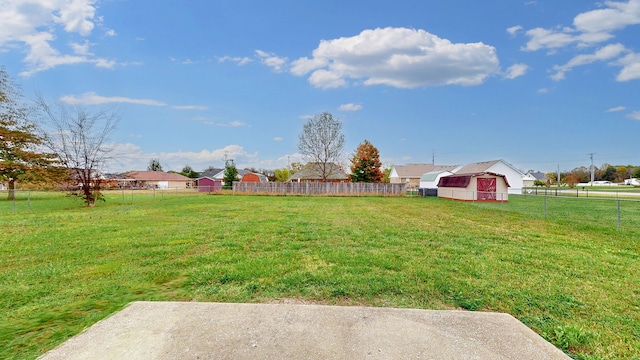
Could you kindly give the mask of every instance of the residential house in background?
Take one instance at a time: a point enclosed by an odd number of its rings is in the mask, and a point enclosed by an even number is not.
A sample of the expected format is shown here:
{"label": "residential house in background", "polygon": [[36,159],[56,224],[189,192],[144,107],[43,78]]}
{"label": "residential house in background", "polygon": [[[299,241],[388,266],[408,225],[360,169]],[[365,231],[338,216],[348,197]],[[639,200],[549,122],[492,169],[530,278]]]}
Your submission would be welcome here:
{"label": "residential house in background", "polygon": [[133,171],[123,174],[124,178],[121,180],[125,187],[128,186],[140,188],[156,188],[160,189],[177,188],[189,188],[193,186],[193,179],[187,177],[177,173],[168,173],[160,171]]}
{"label": "residential house in background", "polygon": [[326,179],[323,178],[323,173],[320,164],[313,162],[309,162],[300,170],[290,176],[290,182],[349,182],[349,176],[343,171],[341,167],[334,163],[327,163]]}
{"label": "residential house in background", "polygon": [[390,179],[390,183],[406,183],[408,188],[416,188],[420,186],[420,179],[424,174],[436,171],[448,171],[454,173],[461,165],[445,165],[423,164],[408,164],[406,165],[394,165],[389,176]]}

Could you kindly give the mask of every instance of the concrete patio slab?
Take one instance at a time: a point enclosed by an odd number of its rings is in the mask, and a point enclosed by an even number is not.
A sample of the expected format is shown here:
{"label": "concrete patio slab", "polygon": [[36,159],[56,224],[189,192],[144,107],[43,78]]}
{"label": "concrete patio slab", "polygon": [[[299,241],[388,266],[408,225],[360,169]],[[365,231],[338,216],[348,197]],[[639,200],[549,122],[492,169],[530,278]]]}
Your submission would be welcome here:
{"label": "concrete patio slab", "polygon": [[286,304],[249,304],[181,302],[134,302],[121,311],[99,322],[40,358],[44,360],[67,359],[327,359],[570,359],[565,354],[508,314],[459,311],[433,311],[429,310]]}

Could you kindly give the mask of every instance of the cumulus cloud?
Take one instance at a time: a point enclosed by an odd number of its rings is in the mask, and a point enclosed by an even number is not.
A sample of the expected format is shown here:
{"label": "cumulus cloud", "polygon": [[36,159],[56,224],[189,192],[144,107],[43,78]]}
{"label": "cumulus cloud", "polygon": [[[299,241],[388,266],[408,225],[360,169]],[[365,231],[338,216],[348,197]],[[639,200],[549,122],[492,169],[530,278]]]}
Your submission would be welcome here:
{"label": "cumulus cloud", "polygon": [[347,103],[349,104],[344,104],[339,106],[338,110],[341,111],[358,111],[362,109],[363,108],[361,104]]}
{"label": "cumulus cloud", "polygon": [[113,103],[123,103],[153,106],[165,106],[166,104],[155,100],[147,99],[138,99],[123,97],[107,97],[98,95],[93,92],[87,92],[78,97],[73,95],[67,95],[60,98],[60,101],[68,104],[77,105],[83,104],[84,105],[97,105]]}
{"label": "cumulus cloud", "polygon": [[629,0],[628,2],[604,1],[605,8],[593,10],[579,14],[573,20],[573,27],[565,27],[549,29],[539,28],[535,28],[527,31],[526,34],[530,39],[523,49],[529,51],[534,51],[542,49],[555,49],[567,46],[567,45],[576,44],[581,47],[588,46],[592,46],[606,41],[614,37],[613,31],[622,29],[628,26],[640,24],[640,0]]}
{"label": "cumulus cloud", "polygon": [[623,106],[616,106],[618,107],[614,107],[607,110],[607,112],[616,112],[623,111],[627,108]]}
{"label": "cumulus cloud", "polygon": [[321,41],[319,45],[312,53],[312,58],[302,57],[292,62],[291,73],[298,76],[310,74],[308,80],[314,87],[329,88],[345,86],[351,81],[358,81],[365,85],[386,85],[399,88],[412,88],[445,85],[458,85],[469,86],[481,84],[488,77],[499,72],[499,62],[494,47],[481,43],[453,43],[422,30],[389,27],[366,30],[355,36]]}
{"label": "cumulus cloud", "polygon": [[272,53],[270,53],[260,50],[255,50],[255,53],[262,63],[273,69],[274,71],[279,72],[283,71],[284,66],[287,64],[288,58],[284,57],[279,57]]}
{"label": "cumulus cloud", "polygon": [[0,7],[0,47],[11,46],[21,46],[26,48],[26,57],[27,69],[21,72],[20,76],[30,76],[36,73],[61,65],[84,63],[92,63],[100,67],[110,68],[116,65],[114,61],[99,58],[89,52],[89,43],[80,44],[75,43],[70,46],[75,55],[63,54],[60,49],[55,49],[51,44],[57,37],[57,32],[60,27],[67,33],[76,33],[84,37],[89,36],[95,27],[96,9],[93,5],[97,0],[49,0],[47,1],[3,1]]}
{"label": "cumulus cloud", "polygon": [[563,65],[557,65],[552,68],[557,72],[550,77],[555,80],[560,80],[565,78],[565,73],[573,69],[574,67],[589,64],[598,61],[606,61],[617,57],[621,54],[626,51],[625,47],[621,44],[611,44],[598,49],[594,54],[582,54],[574,57],[567,63]]}
{"label": "cumulus cloud", "polygon": [[525,75],[529,68],[529,66],[528,65],[519,63],[520,64],[515,64],[509,67],[504,75],[504,78],[509,79],[514,79],[521,76]]}

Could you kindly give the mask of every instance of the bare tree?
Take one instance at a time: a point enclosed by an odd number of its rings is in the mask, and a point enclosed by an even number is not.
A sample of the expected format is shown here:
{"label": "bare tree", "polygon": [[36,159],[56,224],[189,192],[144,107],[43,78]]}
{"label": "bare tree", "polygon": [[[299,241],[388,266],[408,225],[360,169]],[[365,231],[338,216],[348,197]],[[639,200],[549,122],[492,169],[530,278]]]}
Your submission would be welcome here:
{"label": "bare tree", "polygon": [[301,154],[316,166],[321,178],[325,181],[331,177],[332,173],[336,167],[334,164],[339,163],[343,156],[344,136],[342,133],[342,123],[328,112],[324,112],[308,120],[299,136],[299,143],[298,148]]}
{"label": "bare tree", "polygon": [[70,194],[80,197],[89,207],[94,206],[97,200],[105,200],[101,193],[102,173],[106,164],[113,159],[113,149],[108,142],[117,124],[119,117],[115,111],[108,109],[102,109],[91,112],[79,106],[69,106],[61,104],[51,107],[43,100],[42,96],[38,96],[37,103],[47,119],[46,123],[49,127],[45,143],[57,156],[64,167],[68,170],[72,180],[78,182],[78,189]]}

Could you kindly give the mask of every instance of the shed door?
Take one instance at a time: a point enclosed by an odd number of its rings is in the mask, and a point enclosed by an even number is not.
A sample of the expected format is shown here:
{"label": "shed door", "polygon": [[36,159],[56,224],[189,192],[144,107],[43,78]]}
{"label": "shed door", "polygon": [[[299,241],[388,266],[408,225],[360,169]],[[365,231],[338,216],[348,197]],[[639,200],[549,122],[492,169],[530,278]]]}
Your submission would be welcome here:
{"label": "shed door", "polygon": [[478,200],[496,200],[496,191],[497,187],[496,182],[496,178],[477,178]]}

